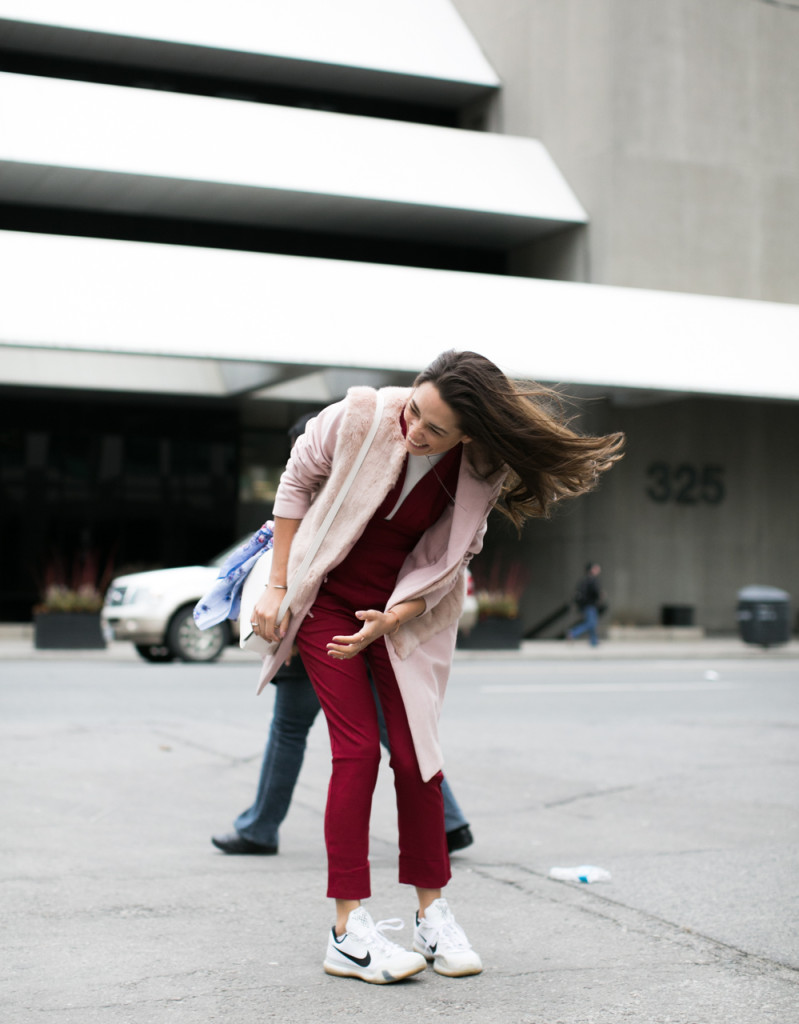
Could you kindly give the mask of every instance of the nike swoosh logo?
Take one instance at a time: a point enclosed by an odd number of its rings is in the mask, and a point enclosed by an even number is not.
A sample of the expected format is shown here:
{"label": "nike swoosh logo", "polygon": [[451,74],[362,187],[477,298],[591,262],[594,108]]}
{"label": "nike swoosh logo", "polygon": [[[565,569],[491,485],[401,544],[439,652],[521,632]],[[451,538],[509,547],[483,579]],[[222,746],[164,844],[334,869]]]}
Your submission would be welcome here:
{"label": "nike swoosh logo", "polygon": [[371,962],[371,956],[369,952],[367,952],[365,957],[357,957],[348,953],[341,949],[339,949],[340,954],[356,964],[363,967],[368,967]]}

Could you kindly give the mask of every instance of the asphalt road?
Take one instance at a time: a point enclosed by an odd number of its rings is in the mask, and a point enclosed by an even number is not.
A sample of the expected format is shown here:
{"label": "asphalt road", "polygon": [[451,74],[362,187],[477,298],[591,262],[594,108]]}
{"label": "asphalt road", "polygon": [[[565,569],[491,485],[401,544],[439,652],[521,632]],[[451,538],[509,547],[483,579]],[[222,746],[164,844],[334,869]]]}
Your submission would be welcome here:
{"label": "asphalt road", "polygon": [[[501,1022],[528,1024],[767,1024],[799,1022],[799,745],[799,661],[789,658],[707,658],[697,651],[690,658],[553,659],[458,656],[442,723],[449,779],[472,825],[477,842],[453,860],[454,878],[446,894],[487,967],[479,978],[445,979],[431,972],[386,988],[326,976],[320,968],[332,909],[325,897],[322,824],[329,751],[321,717],[311,734],[303,772],[276,858],[231,858],[209,844],[251,800],[271,709],[271,694],[254,697],[256,665],[237,656],[212,666],[150,665],[125,657],[16,658],[0,661],[0,766],[5,790],[0,862],[2,901],[0,1016],[11,1024],[118,1024],[335,1020]],[[404,917],[410,943],[413,892],[396,884],[396,828],[389,768],[383,765],[373,813],[373,917]],[[611,871],[611,882],[586,885],[548,880],[549,868],[589,863]]]}

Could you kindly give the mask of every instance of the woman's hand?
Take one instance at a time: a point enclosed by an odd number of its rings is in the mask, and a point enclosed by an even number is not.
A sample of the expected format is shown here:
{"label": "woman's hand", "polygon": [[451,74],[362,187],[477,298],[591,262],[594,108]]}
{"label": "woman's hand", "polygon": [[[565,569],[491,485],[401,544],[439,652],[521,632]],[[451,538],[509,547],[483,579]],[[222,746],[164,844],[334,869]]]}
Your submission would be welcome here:
{"label": "woman's hand", "polygon": [[363,625],[360,631],[350,636],[334,636],[331,642],[327,644],[327,653],[332,657],[338,660],[348,660],[359,654],[376,639],[391,632],[397,628],[398,618],[395,612],[382,612],[375,610],[367,610],[355,612],[355,617],[363,621]]}
{"label": "woman's hand", "polygon": [[268,586],[264,590],[254,606],[251,622],[254,633],[268,642],[279,642],[286,634],[291,616],[289,611],[279,623],[277,619],[282,601],[286,594],[286,590]]}
{"label": "woman's hand", "polygon": [[252,628],[256,634],[268,642],[279,642],[286,635],[290,620],[290,614],[286,614],[281,622],[277,621],[281,603],[286,595],[286,588],[274,584],[285,584],[287,576],[287,566],[292,543],[301,521],[275,516],[273,530],[273,541],[272,560],[270,570],[270,583],[256,602],[251,619]]}

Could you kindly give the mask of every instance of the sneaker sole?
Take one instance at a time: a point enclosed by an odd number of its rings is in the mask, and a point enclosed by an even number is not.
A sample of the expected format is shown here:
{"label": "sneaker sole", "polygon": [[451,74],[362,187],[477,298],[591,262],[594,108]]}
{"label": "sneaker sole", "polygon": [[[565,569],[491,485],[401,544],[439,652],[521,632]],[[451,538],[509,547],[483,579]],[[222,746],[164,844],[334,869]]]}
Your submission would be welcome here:
{"label": "sneaker sole", "polygon": [[342,965],[334,964],[324,961],[323,968],[327,974],[339,977],[349,977],[375,984],[389,984],[403,980],[422,972],[427,968],[425,963],[400,974],[390,974],[387,970],[379,973],[370,973]]}
{"label": "sneaker sole", "polygon": [[449,969],[437,966],[434,962],[433,970],[440,975],[448,977],[463,977],[477,975],[483,972],[483,966],[460,969]]}
{"label": "sneaker sole", "polygon": [[434,955],[420,945],[414,942],[413,950],[425,957],[426,961],[432,965],[435,972],[443,976],[450,977],[462,977],[475,975],[482,973],[483,969],[482,965],[459,969],[447,968],[438,964]]}

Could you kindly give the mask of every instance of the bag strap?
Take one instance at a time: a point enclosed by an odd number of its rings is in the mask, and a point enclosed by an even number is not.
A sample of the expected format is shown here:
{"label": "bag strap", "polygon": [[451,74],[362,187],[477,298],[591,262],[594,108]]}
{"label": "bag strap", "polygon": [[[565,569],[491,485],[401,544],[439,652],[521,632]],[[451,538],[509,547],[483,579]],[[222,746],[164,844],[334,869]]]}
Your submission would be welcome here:
{"label": "bag strap", "polygon": [[315,556],[318,551],[364,460],[378,429],[384,406],[384,395],[378,390],[376,396],[376,406],[373,421],[349,472],[315,535],[303,560],[293,576],[279,610],[277,622],[280,623],[288,612],[290,605]]}

